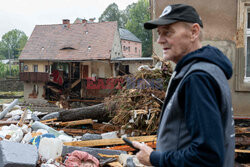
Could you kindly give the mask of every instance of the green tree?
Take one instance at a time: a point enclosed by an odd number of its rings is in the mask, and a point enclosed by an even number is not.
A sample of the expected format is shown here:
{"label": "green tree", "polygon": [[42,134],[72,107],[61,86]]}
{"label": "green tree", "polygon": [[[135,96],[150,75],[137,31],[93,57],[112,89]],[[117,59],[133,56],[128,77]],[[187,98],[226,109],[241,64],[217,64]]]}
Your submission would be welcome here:
{"label": "green tree", "polygon": [[116,3],[113,3],[109,5],[102,14],[99,19],[99,22],[110,21],[117,21],[118,23],[118,27],[122,27],[124,24],[123,22],[122,24],[121,13],[122,12],[120,12],[118,7]]}
{"label": "green tree", "polygon": [[147,0],[138,0],[138,2],[130,8],[128,18],[128,20],[125,26],[125,28],[132,32],[134,34],[142,41],[142,56],[145,57],[150,57],[152,54],[152,31],[150,30],[145,30],[143,26],[143,22],[144,23],[149,20],[150,20],[149,1]]}
{"label": "green tree", "polygon": [[133,3],[129,5],[128,5],[125,10],[120,11],[120,13],[121,27],[119,28],[125,28],[125,24],[127,23],[129,15],[130,9],[134,7],[136,4],[137,3]]}
{"label": "green tree", "polygon": [[0,58],[1,60],[9,58],[5,56],[8,56],[8,50],[5,46],[4,48],[4,44],[0,41]]}
{"label": "green tree", "polygon": [[18,58],[23,48],[26,43],[28,38],[24,32],[16,29],[15,29],[8,32],[2,36],[2,40],[0,46],[0,54],[2,54],[7,58],[11,59],[16,58]]}

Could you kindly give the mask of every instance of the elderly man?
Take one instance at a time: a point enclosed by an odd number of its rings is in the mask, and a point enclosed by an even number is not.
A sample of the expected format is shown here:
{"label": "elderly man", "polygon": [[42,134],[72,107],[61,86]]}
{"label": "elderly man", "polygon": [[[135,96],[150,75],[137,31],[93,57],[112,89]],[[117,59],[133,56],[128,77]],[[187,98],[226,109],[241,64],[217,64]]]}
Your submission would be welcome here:
{"label": "elderly man", "polygon": [[156,28],[159,36],[157,41],[162,47],[164,60],[169,60],[177,64],[171,78],[162,110],[157,136],[157,142],[156,151],[144,144],[134,141],[133,145],[141,150],[137,153],[137,157],[141,163],[150,166],[163,166],[170,167],[174,166],[178,167],[187,166],[193,167],[197,166],[224,167],[234,167],[234,125],[232,117],[232,109],[230,89],[227,80],[231,78],[232,74],[232,64],[222,52],[216,48],[208,45],[203,47],[201,43],[203,23],[197,12],[192,6],[181,4],[174,4],[166,7],[159,18],[145,23],[144,26],[147,30]]}

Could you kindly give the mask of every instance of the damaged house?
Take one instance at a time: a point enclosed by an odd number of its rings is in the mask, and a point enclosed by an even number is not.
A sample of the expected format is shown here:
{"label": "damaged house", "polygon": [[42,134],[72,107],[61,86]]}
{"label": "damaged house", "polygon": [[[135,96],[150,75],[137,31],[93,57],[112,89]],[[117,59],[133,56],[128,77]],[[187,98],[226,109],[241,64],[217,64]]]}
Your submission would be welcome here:
{"label": "damaged house", "polygon": [[[152,64],[152,58],[141,58],[141,41],[133,35],[130,31],[125,31],[129,38],[126,39],[127,43],[132,43],[134,47],[130,54],[135,56],[127,56],[122,50],[120,34],[118,29],[117,22],[105,22],[97,23],[92,20],[88,21],[84,19],[79,20],[71,25],[69,20],[64,19],[63,24],[45,25],[36,25],[19,58],[20,66],[20,80],[24,81],[24,98],[26,102],[35,103],[44,103],[48,101],[76,101],[97,99],[101,99],[109,94],[119,81],[115,80],[111,87],[107,88],[102,85],[108,85],[108,79],[114,77],[135,72],[140,65],[145,64]],[[98,83],[102,78],[102,83]],[[137,41],[134,41],[135,37]]]}
{"label": "damaged house", "polygon": [[118,57],[122,57],[121,43],[117,26],[117,22],[88,23],[84,22],[80,24],[70,24],[70,20],[63,20],[63,24],[45,25],[37,25],[34,29],[19,58],[20,64],[20,80],[24,81],[24,95],[25,101],[42,103],[48,100],[54,101],[59,100],[62,94],[67,96],[62,98],[71,98],[75,99],[84,98],[92,98],[101,96],[101,92],[97,90],[86,89],[87,78],[91,78],[93,82],[98,78],[109,78],[117,75],[116,64],[111,62],[111,60]]}

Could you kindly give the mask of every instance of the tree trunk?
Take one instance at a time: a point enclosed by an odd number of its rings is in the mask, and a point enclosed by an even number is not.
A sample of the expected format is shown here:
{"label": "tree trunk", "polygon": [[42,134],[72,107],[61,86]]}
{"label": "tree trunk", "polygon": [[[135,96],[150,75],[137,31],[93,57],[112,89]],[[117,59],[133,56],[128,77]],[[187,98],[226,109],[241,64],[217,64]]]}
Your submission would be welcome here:
{"label": "tree trunk", "polygon": [[85,119],[90,119],[97,120],[100,122],[107,122],[112,119],[111,115],[113,110],[114,112],[115,104],[114,102],[108,105],[103,103],[87,107],[71,109],[63,111],[61,111],[60,110],[58,119],[62,121],[69,121]]}

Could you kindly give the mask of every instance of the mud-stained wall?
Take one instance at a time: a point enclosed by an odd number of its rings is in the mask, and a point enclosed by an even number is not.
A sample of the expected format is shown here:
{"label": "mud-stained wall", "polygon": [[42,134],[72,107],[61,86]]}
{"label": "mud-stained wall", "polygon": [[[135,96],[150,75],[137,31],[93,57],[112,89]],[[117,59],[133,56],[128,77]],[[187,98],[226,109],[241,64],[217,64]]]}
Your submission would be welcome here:
{"label": "mud-stained wall", "polygon": [[205,34],[205,38],[208,39],[207,38],[211,40],[234,40],[237,24],[237,1],[235,0],[211,0],[207,1],[201,0],[150,0],[155,2],[150,3],[155,5],[155,12],[156,16],[152,18],[154,18],[158,17],[166,6],[170,4],[175,4],[182,3],[190,5],[194,7],[197,11],[201,17],[203,22]]}
{"label": "mud-stained wall", "polygon": [[27,65],[28,67],[28,69],[23,72],[34,72],[34,65],[38,65],[38,72],[45,72],[45,66],[47,65],[51,65],[52,63],[53,62],[43,61],[24,61],[24,66]]}
{"label": "mud-stained wall", "polygon": [[91,77],[93,73],[94,74],[98,77],[103,78],[108,78],[113,76],[112,65],[108,62],[110,61],[102,61],[98,62],[91,62],[91,73],[92,71]]}
{"label": "mud-stained wall", "polygon": [[25,102],[32,103],[37,103],[39,104],[46,103],[48,102],[44,99],[43,94],[44,96],[44,83],[31,83],[33,82],[29,83],[25,82],[24,87],[24,98]]}

